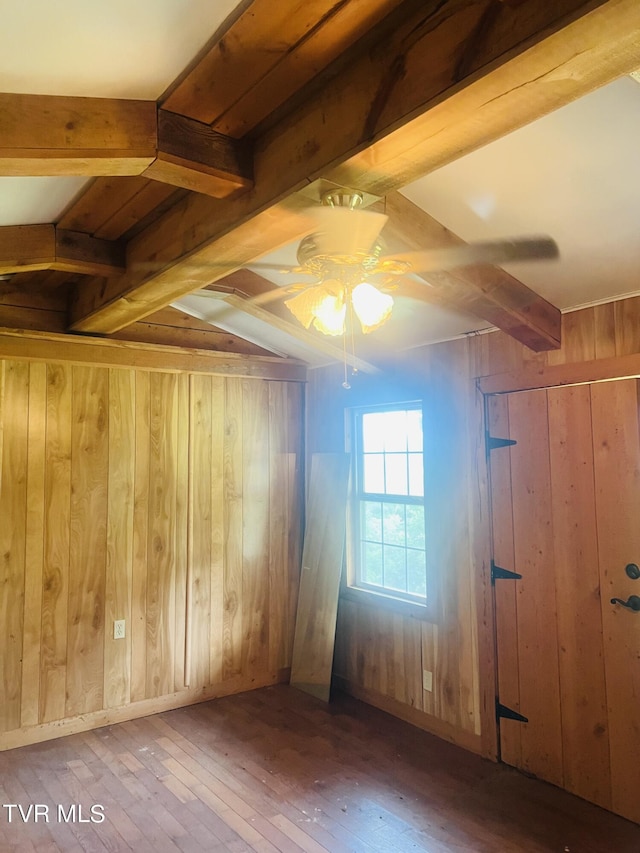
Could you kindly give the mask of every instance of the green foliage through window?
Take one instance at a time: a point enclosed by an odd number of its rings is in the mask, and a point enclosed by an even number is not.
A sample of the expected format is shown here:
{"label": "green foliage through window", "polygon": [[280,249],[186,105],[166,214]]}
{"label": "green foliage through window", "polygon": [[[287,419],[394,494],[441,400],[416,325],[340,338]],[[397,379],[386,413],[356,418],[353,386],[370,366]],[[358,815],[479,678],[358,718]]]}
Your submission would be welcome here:
{"label": "green foliage through window", "polygon": [[353,523],[355,571],[355,586],[423,603],[426,599],[426,546],[425,537],[422,411],[419,403],[380,408],[359,409],[354,411],[353,430],[354,490]]}

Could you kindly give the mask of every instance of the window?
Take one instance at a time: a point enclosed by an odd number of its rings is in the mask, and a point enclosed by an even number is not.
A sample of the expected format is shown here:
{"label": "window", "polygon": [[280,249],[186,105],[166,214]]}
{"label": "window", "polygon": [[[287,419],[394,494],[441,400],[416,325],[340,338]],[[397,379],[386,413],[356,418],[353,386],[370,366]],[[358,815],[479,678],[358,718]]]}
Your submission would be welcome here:
{"label": "window", "polygon": [[427,598],[422,413],[421,403],[416,402],[389,406],[352,409],[352,497],[350,509],[350,586],[360,589],[424,605]]}

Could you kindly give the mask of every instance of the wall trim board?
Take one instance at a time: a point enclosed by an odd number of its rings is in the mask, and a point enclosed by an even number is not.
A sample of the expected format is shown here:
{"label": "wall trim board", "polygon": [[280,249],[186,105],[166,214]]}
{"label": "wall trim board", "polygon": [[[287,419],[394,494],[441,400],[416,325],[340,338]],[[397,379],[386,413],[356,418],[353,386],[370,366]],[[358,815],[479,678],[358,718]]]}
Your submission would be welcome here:
{"label": "wall trim board", "polygon": [[257,680],[240,676],[208,687],[181,691],[155,698],[142,700],[116,708],[105,709],[74,717],[14,730],[0,734],[0,752],[38,743],[127,721],[212,700],[218,698],[278,684],[289,682],[291,668],[284,668]]}
{"label": "wall trim board", "polygon": [[484,376],[478,379],[478,387],[483,394],[501,394],[545,388],[640,377],[640,352],[628,355],[564,364],[538,367]]}
{"label": "wall trim board", "polygon": [[60,361],[109,367],[133,368],[166,373],[195,373],[302,382],[306,381],[306,365],[296,360],[265,356],[250,356],[234,353],[222,353],[205,350],[123,341],[76,335],[66,335],[42,332],[2,329],[0,333],[0,358],[50,362]]}
{"label": "wall trim board", "polygon": [[333,687],[377,708],[455,745],[482,756],[482,747],[480,735],[462,730],[438,718],[392,698],[360,686],[340,676],[334,676],[332,682]]}

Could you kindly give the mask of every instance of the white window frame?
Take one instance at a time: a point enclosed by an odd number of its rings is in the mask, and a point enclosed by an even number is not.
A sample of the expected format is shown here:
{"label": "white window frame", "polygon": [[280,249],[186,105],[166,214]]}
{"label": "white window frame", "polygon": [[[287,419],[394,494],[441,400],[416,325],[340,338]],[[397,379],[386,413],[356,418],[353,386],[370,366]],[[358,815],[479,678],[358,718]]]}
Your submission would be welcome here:
{"label": "white window frame", "polygon": [[[363,415],[372,412],[420,410],[423,414],[423,439],[422,443],[423,475],[425,450],[424,431],[424,412],[421,400],[392,401],[379,405],[362,405],[346,410],[346,427],[347,449],[351,456],[351,471],[347,523],[346,573],[343,582],[342,594],[346,597],[367,602],[425,619],[431,615],[433,600],[433,589],[429,579],[427,553],[428,545],[426,529],[426,514],[424,493],[421,497],[406,495],[367,493],[363,491],[362,473],[361,420]],[[360,519],[361,503],[366,500],[423,507],[425,528],[424,536],[426,596],[367,583],[360,579],[360,551],[362,543],[360,532]]]}

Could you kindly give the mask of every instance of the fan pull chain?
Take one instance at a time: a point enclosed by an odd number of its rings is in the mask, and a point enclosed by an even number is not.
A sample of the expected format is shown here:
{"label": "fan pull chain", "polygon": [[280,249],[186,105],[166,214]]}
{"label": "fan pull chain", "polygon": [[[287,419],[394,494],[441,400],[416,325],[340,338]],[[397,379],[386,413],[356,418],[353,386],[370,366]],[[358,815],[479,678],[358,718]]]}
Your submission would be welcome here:
{"label": "fan pull chain", "polygon": [[[347,355],[347,333],[350,337],[351,353],[355,361],[354,315],[353,305],[350,297],[348,300],[348,310],[345,327],[345,332],[342,338],[343,352],[344,379],[342,386],[345,390],[349,390],[351,386],[348,380]],[[354,366],[352,369],[352,375],[357,374],[357,370]]]}
{"label": "fan pull chain", "polygon": [[352,387],[348,381],[347,360],[346,341],[346,329],[345,333],[342,337],[343,351],[343,357],[344,379],[342,386],[345,390],[349,390]]}

